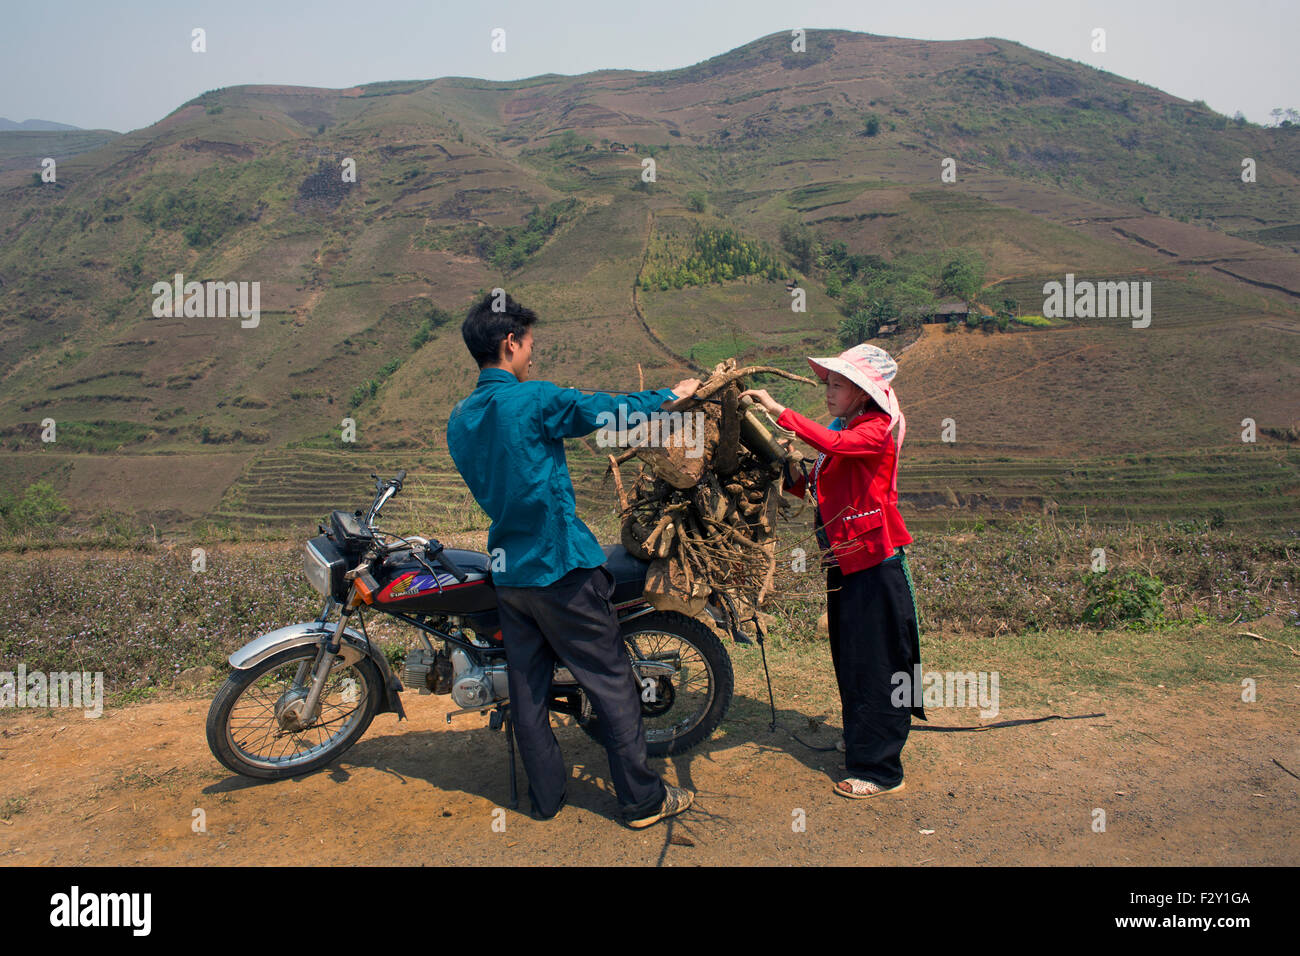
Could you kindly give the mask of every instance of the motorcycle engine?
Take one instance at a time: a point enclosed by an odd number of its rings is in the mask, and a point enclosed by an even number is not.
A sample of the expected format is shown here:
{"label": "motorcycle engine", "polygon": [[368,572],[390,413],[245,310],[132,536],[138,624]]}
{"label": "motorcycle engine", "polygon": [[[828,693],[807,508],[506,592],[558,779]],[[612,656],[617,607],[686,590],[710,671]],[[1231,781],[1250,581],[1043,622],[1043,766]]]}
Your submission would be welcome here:
{"label": "motorcycle engine", "polygon": [[433,656],[423,649],[416,647],[411,649],[405,658],[402,675],[402,682],[406,687],[417,690],[422,694],[448,694],[452,688],[453,667],[449,657],[443,652]]}
{"label": "motorcycle engine", "polygon": [[505,665],[482,666],[474,663],[462,648],[454,648],[450,654],[454,677],[451,689],[452,700],[462,708],[479,708],[508,697],[508,684],[507,669]]}

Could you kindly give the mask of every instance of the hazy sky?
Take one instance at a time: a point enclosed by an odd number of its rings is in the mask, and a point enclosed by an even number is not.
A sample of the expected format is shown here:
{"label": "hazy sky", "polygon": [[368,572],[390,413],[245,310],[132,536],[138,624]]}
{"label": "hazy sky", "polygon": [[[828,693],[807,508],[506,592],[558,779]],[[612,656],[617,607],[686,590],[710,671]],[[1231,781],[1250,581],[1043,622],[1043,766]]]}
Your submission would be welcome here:
{"label": "hazy sky", "polygon": [[[1254,122],[1270,122],[1271,107],[1300,107],[1299,4],[1291,0],[1107,0],[1073,3],[1050,0],[872,2],[868,0],[522,0],[518,2],[441,2],[437,0],[316,0],[296,4],[274,0],[34,0],[6,4],[0,31],[0,115],[19,122],[31,118],[123,131],[149,125],[206,89],[244,84],[273,83],[339,88],[375,81],[460,75],[507,81],[547,73],[577,74],[600,68],[659,70],[690,65],[765,35],[795,27],[830,28],[935,40],[1000,37],[1134,79],[1190,100],[1199,98],[1229,117],[1239,109]],[[507,52],[489,51],[491,29],[506,28]],[[206,29],[207,53],[191,53],[191,29]],[[1095,26],[1106,30],[1107,53],[1090,51]]]}

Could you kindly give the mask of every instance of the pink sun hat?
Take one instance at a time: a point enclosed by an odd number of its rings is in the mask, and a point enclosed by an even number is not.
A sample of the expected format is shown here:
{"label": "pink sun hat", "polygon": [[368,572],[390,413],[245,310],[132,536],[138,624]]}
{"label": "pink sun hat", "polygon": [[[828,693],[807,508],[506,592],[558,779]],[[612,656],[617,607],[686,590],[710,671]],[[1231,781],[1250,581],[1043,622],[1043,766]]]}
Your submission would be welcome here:
{"label": "pink sun hat", "polygon": [[[809,365],[822,381],[826,381],[830,371],[835,371],[864,390],[879,407],[890,415],[890,430],[899,425],[897,450],[900,457],[906,428],[906,422],[891,384],[898,371],[897,362],[888,352],[874,345],[863,343],[842,352],[838,357],[808,358]],[[892,489],[896,495],[897,488],[898,458],[896,458]]]}

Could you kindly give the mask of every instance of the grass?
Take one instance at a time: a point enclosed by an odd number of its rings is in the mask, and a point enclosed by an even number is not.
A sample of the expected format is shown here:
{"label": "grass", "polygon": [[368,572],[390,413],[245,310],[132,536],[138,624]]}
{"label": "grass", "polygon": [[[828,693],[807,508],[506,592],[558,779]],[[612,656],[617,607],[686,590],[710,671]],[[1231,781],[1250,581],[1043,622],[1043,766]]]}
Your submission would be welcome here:
{"label": "grass", "polygon": [[[923,536],[907,550],[917,591],[922,629],[936,662],[960,670],[988,670],[1001,659],[1034,661],[1039,668],[1083,680],[1166,684],[1188,680],[1235,680],[1234,663],[1272,662],[1276,647],[1233,637],[1241,622],[1271,615],[1256,632],[1296,646],[1300,633],[1300,567],[1290,555],[1296,544],[1218,530],[1139,526],[1107,528],[1021,523],[1011,527]],[[315,618],[322,602],[301,574],[301,539],[286,542],[265,531],[242,539],[255,547],[202,539],[69,554],[10,553],[0,597],[13,611],[0,643],[0,660],[25,662],[30,670],[102,670],[106,696],[112,706],[144,700],[189,668],[208,664],[224,674],[227,655],[254,637],[281,625]],[[786,524],[779,537],[781,559],[769,618],[773,650],[815,650],[822,645],[815,624],[825,605],[824,579],[811,555],[808,570],[796,571],[790,563],[790,547],[807,545],[806,531]],[[1141,630],[1097,629],[1081,624],[1088,599],[1085,576],[1093,547],[1105,547],[1112,568],[1138,568],[1162,582],[1159,618],[1137,623]],[[385,526],[434,534],[446,542],[484,549],[486,521],[462,501],[448,500],[440,513],[393,512]],[[387,618],[370,616],[367,626],[384,647],[406,646],[410,633]],[[599,541],[617,540],[611,512],[582,510]],[[191,570],[190,547],[198,542],[207,551],[205,572]]]}
{"label": "grass", "polygon": [[[1120,695],[1141,700],[1167,690],[1198,684],[1222,685],[1224,694],[1240,698],[1242,678],[1253,677],[1261,683],[1291,683],[1300,678],[1300,660],[1281,647],[1234,636],[1237,629],[1193,624],[1153,635],[1114,631],[1055,630],[1036,634],[1021,633],[992,638],[948,630],[921,631],[922,671],[999,674],[998,718],[980,718],[979,709],[927,708],[927,715],[934,724],[971,724],[1052,713],[1071,714],[1070,697],[1113,697]],[[826,719],[837,728],[841,724],[838,694],[827,642],[792,641],[775,635],[766,648],[780,724],[817,743],[800,718]],[[726,643],[736,670],[737,695],[728,720],[766,724],[770,718],[760,650]],[[833,735],[820,742],[831,744]]]}

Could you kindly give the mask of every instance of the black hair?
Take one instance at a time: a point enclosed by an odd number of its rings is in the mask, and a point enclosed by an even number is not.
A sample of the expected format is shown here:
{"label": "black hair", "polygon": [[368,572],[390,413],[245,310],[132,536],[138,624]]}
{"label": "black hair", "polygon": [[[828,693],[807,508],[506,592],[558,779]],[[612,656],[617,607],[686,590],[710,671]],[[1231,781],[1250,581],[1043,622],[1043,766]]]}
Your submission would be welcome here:
{"label": "black hair", "polygon": [[504,295],[504,310],[493,308],[501,300],[495,292],[489,292],[470,309],[462,325],[462,335],[466,345],[480,368],[499,361],[501,343],[512,333],[518,340],[538,320],[534,311],[521,305],[508,295]]}

